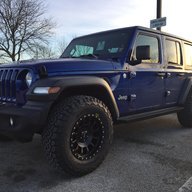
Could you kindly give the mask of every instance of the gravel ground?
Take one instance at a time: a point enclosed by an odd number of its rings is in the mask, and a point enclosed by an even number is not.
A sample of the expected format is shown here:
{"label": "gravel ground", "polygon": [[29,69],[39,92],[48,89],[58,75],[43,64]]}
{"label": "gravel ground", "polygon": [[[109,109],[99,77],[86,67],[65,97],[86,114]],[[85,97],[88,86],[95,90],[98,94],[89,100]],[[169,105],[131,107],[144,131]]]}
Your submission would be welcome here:
{"label": "gravel ground", "polygon": [[13,141],[0,141],[0,151],[1,155],[0,162],[0,192],[64,192],[152,192],[170,192],[177,191],[192,175],[192,129],[182,127],[178,122],[175,114],[174,114],[132,123],[120,124],[115,126],[115,130],[114,141],[108,156],[98,169],[88,175],[78,178],[72,178],[64,174],[60,174],[50,168],[44,156],[40,136],[35,136],[33,142],[24,144]]}

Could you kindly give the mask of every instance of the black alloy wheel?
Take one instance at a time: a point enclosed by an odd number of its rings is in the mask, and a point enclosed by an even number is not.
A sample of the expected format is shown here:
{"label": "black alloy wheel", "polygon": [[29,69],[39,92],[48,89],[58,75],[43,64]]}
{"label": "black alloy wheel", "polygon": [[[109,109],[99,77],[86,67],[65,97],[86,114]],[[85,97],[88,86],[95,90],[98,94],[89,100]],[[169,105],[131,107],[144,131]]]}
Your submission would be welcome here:
{"label": "black alloy wheel", "polygon": [[87,160],[92,158],[97,155],[97,154],[101,149],[103,145],[104,142],[105,132],[104,126],[101,120],[97,114],[89,114],[87,115],[82,116],[84,117],[79,118],[72,130],[71,136],[70,139],[70,145],[72,153],[78,160]]}

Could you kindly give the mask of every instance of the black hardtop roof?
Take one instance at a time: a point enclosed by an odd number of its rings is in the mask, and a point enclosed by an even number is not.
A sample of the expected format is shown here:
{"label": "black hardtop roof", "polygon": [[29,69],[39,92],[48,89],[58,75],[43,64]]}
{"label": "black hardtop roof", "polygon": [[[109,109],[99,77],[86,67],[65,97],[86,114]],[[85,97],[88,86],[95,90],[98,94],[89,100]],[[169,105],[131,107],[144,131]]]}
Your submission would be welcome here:
{"label": "black hardtop roof", "polygon": [[150,32],[156,34],[164,35],[168,37],[174,38],[185,41],[191,43],[192,43],[192,41],[185,39],[176,35],[171,34],[166,32],[158,31],[160,30],[155,30],[150,28],[139,26],[132,26],[130,27],[120,28],[109,30],[99,32],[86,35],[75,38],[76,39],[83,37],[94,35],[98,35],[104,33],[119,31],[123,30],[127,31],[125,30],[132,30],[134,31],[139,30],[147,32]]}
{"label": "black hardtop roof", "polygon": [[186,39],[176,35],[161,31],[145,27],[139,26],[134,26],[135,29],[146,31],[151,32],[156,34],[160,34],[166,36],[174,38],[185,41],[192,43],[192,41]]}

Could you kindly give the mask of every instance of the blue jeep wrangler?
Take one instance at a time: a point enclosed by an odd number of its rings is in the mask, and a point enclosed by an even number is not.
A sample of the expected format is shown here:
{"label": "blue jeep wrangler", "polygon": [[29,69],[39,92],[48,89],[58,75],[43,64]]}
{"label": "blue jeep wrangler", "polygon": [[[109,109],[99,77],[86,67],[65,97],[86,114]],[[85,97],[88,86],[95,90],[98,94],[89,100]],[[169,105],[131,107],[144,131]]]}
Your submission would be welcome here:
{"label": "blue jeep wrangler", "polygon": [[31,141],[35,133],[41,134],[45,152],[51,164],[61,170],[73,175],[82,175],[90,172],[96,168],[104,159],[111,145],[113,136],[113,124],[120,120],[136,120],[171,113],[177,112],[179,122],[184,126],[188,127],[192,127],[192,42],[177,37],[172,35],[142,27],[131,27],[127,28],[119,29],[88,35],[74,39],[68,46],[60,58],[56,60],[45,60],[22,62],[20,64],[4,65],[0,66],[0,121],[1,125],[0,134],[8,135],[22,141]]}

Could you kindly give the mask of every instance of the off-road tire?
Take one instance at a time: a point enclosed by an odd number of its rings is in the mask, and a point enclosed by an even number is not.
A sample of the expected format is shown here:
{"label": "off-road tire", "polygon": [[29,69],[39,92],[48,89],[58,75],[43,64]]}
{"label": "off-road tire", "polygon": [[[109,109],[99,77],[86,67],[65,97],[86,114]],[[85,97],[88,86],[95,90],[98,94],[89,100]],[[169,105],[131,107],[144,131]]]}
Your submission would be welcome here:
{"label": "off-road tire", "polygon": [[93,97],[79,95],[81,96],[73,96],[62,101],[57,104],[50,113],[47,126],[44,130],[42,134],[42,140],[45,152],[51,165],[58,169],[67,173],[74,176],[80,176],[89,173],[98,167],[102,162],[107,154],[109,149],[112,142],[113,134],[113,128],[111,115],[108,109],[103,102]]}
{"label": "off-road tire", "polygon": [[191,89],[186,100],[184,107],[185,108],[177,113],[178,119],[181,125],[185,126],[183,127],[188,127],[192,128],[192,89]]}

